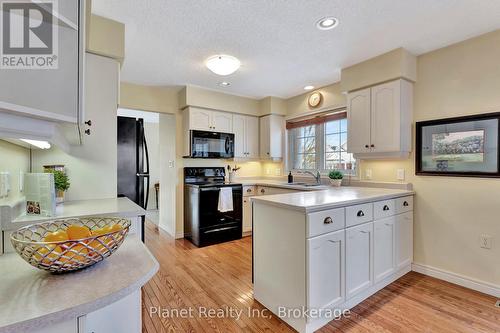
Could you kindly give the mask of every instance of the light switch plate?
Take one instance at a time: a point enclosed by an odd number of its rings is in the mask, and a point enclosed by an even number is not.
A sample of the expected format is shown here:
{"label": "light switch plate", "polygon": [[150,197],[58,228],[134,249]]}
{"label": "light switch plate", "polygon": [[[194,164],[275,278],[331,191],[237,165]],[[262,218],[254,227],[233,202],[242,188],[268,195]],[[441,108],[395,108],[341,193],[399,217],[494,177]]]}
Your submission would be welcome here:
{"label": "light switch plate", "polygon": [[405,179],[405,169],[398,169],[397,172],[397,180],[404,181]]}
{"label": "light switch plate", "polygon": [[372,179],[372,169],[366,169],[365,172],[365,178],[369,180]]}
{"label": "light switch plate", "polygon": [[276,168],[275,170],[275,174],[276,176],[280,176],[281,174],[281,169],[280,168]]}

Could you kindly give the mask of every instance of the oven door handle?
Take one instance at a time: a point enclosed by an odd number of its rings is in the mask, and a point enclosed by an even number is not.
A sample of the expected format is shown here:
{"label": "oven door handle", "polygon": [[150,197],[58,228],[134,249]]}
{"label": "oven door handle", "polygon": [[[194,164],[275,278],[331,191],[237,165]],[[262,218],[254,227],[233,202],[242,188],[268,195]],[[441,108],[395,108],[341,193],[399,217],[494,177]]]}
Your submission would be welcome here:
{"label": "oven door handle", "polygon": [[202,188],[199,190],[203,192],[214,191],[219,191],[220,189],[216,187],[212,187],[208,188]]}

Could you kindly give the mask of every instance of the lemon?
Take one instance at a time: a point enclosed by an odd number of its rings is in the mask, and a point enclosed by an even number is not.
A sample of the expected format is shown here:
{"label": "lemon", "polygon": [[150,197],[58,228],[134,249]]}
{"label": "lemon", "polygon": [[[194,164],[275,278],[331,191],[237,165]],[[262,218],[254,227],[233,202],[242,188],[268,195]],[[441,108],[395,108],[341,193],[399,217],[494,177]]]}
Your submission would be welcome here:
{"label": "lemon", "polygon": [[44,241],[45,242],[57,242],[70,240],[69,239],[67,232],[63,231],[57,231],[55,232],[49,233],[45,236]]}
{"label": "lemon", "polygon": [[90,237],[91,236],[91,232],[90,231],[87,227],[75,225],[72,225],[68,227],[66,231],[68,236],[69,236],[69,239],[74,240]]}

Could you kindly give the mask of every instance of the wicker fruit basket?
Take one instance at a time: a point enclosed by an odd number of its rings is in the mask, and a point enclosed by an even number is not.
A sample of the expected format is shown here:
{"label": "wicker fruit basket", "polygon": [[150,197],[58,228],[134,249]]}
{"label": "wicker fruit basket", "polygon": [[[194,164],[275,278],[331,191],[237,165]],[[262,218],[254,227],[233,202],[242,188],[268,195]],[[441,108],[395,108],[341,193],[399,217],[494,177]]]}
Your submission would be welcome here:
{"label": "wicker fruit basket", "polygon": [[[123,242],[129,231],[131,223],[128,219],[109,217],[87,217],[52,221],[32,225],[21,228],[11,235],[11,243],[18,254],[27,262],[37,268],[55,273],[61,273],[73,271],[88,267],[100,261],[114,253]],[[68,228],[75,228],[75,226],[88,231],[90,237],[57,241],[46,241],[49,235],[65,234]]]}

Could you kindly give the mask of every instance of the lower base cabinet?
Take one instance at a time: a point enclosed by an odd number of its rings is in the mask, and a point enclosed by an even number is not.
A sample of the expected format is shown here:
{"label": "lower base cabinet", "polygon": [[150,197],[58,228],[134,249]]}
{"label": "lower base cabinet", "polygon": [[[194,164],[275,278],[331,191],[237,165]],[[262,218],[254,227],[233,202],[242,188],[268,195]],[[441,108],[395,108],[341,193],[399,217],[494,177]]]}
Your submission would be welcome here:
{"label": "lower base cabinet", "polygon": [[382,219],[374,222],[374,283],[381,281],[395,272],[396,268],[395,263],[395,257],[396,253],[395,240],[396,237],[395,232],[396,219],[394,216]]}
{"label": "lower base cabinet", "polygon": [[373,283],[373,223],[371,222],[346,229],[346,298],[348,299],[368,289]]}
{"label": "lower base cabinet", "polygon": [[250,197],[243,197],[243,224],[242,229],[243,233],[247,233],[252,231],[252,209]]}
{"label": "lower base cabinet", "polygon": [[345,288],[345,232],[342,230],[313,238],[307,240],[308,262],[308,279],[309,287],[308,308],[315,309],[329,308],[345,302],[345,296],[344,292]]}
{"label": "lower base cabinet", "polygon": [[410,264],[413,260],[413,212],[408,212],[396,216],[395,236],[396,254],[396,262],[395,264],[397,269],[404,267]]}

